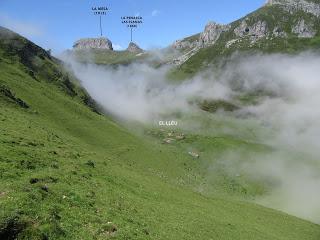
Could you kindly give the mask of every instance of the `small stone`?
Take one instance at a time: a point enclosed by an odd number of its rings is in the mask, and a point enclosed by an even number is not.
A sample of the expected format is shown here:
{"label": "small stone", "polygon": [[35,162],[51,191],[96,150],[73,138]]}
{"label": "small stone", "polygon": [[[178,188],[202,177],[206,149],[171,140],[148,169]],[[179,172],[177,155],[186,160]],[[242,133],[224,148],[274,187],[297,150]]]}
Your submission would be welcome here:
{"label": "small stone", "polygon": [[199,158],[199,154],[191,151],[187,153],[192,156],[194,158]]}
{"label": "small stone", "polygon": [[165,138],[163,141],[163,143],[170,144],[175,140],[171,138]]}
{"label": "small stone", "polygon": [[147,235],[149,235],[150,234],[148,230],[147,229],[143,229],[143,232]]}
{"label": "small stone", "polygon": [[185,138],[184,134],[178,134],[176,137],[177,140],[181,140],[185,139]]}
{"label": "small stone", "polygon": [[86,162],[86,166],[87,165],[93,168],[95,167],[95,163],[92,161],[90,160]]}
{"label": "small stone", "polygon": [[34,184],[40,181],[39,180],[38,178],[31,178],[29,182],[31,183],[29,184]]}
{"label": "small stone", "polygon": [[108,235],[114,235],[118,229],[118,227],[114,224],[111,222],[107,222],[107,224],[104,228],[105,233]]}
{"label": "small stone", "polygon": [[42,187],[41,185],[41,189],[46,192],[50,191],[49,190],[48,186],[47,185],[43,185]]}

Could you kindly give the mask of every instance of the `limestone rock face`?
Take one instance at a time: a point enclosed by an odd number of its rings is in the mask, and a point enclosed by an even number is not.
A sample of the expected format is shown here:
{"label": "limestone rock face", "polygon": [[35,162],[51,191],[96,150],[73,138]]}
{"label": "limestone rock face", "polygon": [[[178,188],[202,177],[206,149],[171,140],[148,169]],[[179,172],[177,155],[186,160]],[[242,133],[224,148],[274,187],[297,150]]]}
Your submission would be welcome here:
{"label": "limestone rock face", "polygon": [[[283,41],[290,36],[302,38],[311,38],[316,36],[319,31],[318,23],[320,19],[320,0],[267,0],[265,6],[255,12],[242,19],[226,25],[221,25],[214,22],[209,22],[205,27],[204,31],[198,35],[191,36],[182,40],[179,40],[172,44],[172,47],[179,50],[180,56],[177,56],[172,62],[173,64],[180,65],[187,61],[201,49],[216,44],[224,44],[225,48],[234,48],[234,50],[240,49],[244,46],[255,49],[258,48],[263,48],[272,44],[275,39]],[[267,12],[270,14],[270,18],[265,18],[264,14]],[[279,11],[282,16],[279,17]],[[255,44],[260,42],[264,44]],[[225,36],[222,40],[221,36]],[[276,6],[271,8],[270,6]]]}
{"label": "limestone rock face", "polygon": [[242,21],[240,25],[236,28],[234,30],[235,35],[238,37],[250,36],[251,40],[254,41],[266,36],[267,32],[267,23],[264,21],[259,21],[255,23],[251,26],[249,26],[245,20],[243,21]]}
{"label": "limestone rock face", "polygon": [[187,40],[176,40],[172,45],[172,47],[179,50],[181,49],[192,48],[197,46],[198,45],[198,41],[191,42]]}
{"label": "limestone rock face", "polygon": [[79,40],[74,43],[73,48],[76,49],[104,49],[113,50],[112,43],[110,40],[104,37],[100,37],[102,38],[84,38]]}
{"label": "limestone rock face", "polygon": [[218,24],[214,22],[209,22],[205,27],[205,31],[200,34],[199,43],[201,46],[205,46],[212,45],[218,40],[222,32],[228,31],[230,28],[230,26],[228,25],[224,25]]}
{"label": "limestone rock face", "polygon": [[273,29],[272,34],[274,37],[287,37],[287,33],[282,29],[278,26],[277,26]]}
{"label": "limestone rock face", "polygon": [[230,25],[222,25],[211,21],[206,25],[204,30],[199,36],[198,40],[189,41],[184,39],[175,41],[172,45],[173,48],[180,50],[187,49],[191,49],[195,48],[204,47],[215,44],[215,43],[219,38],[222,32],[228,31],[230,29]]}
{"label": "limestone rock face", "polygon": [[173,59],[172,64],[176,65],[180,65],[185,62],[195,54],[196,54],[201,47],[199,46],[197,46],[193,48],[187,52],[177,58]]}
{"label": "limestone rock face", "polygon": [[242,21],[240,25],[234,29],[234,32],[236,36],[241,37],[242,37],[249,32],[249,29],[247,24],[246,21]]}
{"label": "limestone rock face", "polygon": [[130,42],[128,47],[127,50],[128,51],[134,53],[142,53],[143,51],[136,43]]}
{"label": "limestone rock face", "polygon": [[304,19],[302,19],[292,28],[292,32],[298,35],[299,38],[311,38],[315,36],[316,34],[317,33],[313,30],[312,26],[305,23]]}
{"label": "limestone rock face", "polygon": [[307,13],[309,13],[317,17],[320,17],[320,4],[311,1],[301,0],[268,0],[267,3],[267,5],[278,5],[282,7],[284,9],[291,13],[301,10]]}

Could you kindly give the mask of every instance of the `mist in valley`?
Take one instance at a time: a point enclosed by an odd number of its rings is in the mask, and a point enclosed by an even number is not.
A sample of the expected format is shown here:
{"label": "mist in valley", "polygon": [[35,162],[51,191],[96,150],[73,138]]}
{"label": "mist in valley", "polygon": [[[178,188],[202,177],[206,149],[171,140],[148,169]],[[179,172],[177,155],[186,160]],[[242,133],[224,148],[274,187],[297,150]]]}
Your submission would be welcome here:
{"label": "mist in valley", "polygon": [[[315,222],[320,223],[320,137],[320,94],[320,56],[309,52],[305,52],[295,56],[282,54],[245,56],[237,55],[232,56],[226,65],[218,71],[208,70],[189,79],[179,82],[167,80],[168,66],[154,68],[150,64],[134,63],[126,66],[110,67],[78,63],[71,57],[65,57],[64,60],[72,70],[83,86],[96,101],[102,106],[106,113],[110,114],[119,120],[137,122],[157,127],[158,121],[163,119],[174,120],[178,113],[183,116],[203,114],[202,110],[195,104],[195,100],[222,100],[236,103],[240,108],[231,113],[220,111],[214,113],[221,117],[228,116],[239,122],[253,120],[268,134],[259,134],[257,142],[267,145],[276,150],[267,153],[250,154],[245,159],[231,149],[217,161],[223,163],[226,172],[232,174],[240,172],[257,181],[267,180],[270,184],[266,194],[253,200],[259,203]],[[242,104],[237,101],[239,95],[257,93],[262,94],[254,104]],[[198,119],[193,123],[184,124],[181,116],[181,127],[189,131],[200,126],[202,122]]]}

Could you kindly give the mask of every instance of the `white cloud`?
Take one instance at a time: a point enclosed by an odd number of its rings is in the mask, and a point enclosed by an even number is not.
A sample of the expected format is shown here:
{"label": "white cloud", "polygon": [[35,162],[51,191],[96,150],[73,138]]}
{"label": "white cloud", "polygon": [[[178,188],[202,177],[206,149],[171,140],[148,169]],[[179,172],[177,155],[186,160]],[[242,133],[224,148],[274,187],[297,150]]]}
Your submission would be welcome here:
{"label": "white cloud", "polygon": [[[246,117],[238,120],[239,125],[233,125],[241,128],[250,124],[250,132],[254,130],[254,137],[256,142],[270,147],[257,152],[256,148],[251,152],[249,147],[244,153],[230,149],[230,153],[222,154],[220,158],[214,157],[213,169],[222,166],[232,177],[238,175],[245,177],[241,181],[246,179],[263,184],[266,188],[265,194],[255,199],[258,203],[316,222],[320,224],[320,166],[320,121],[319,97],[320,87],[319,74],[320,56],[316,54],[304,53],[296,56],[275,54],[271,55],[259,55],[247,57],[235,55],[219,73],[213,72],[208,72],[185,81],[180,84],[170,84],[166,79],[168,68],[164,67],[155,69],[147,64],[133,64],[116,68],[109,68],[93,65],[83,65],[76,62],[70,61],[73,71],[90,94],[107,112],[121,119],[145,122],[150,124],[157,123],[161,119],[173,116],[176,120],[178,115],[185,115],[189,120],[192,113],[201,114],[196,106],[190,103],[194,99],[230,99],[234,96],[243,96],[248,93],[269,93],[270,97],[264,97],[256,103],[250,106],[244,106],[233,115]],[[189,126],[193,128],[207,128],[207,121],[201,122],[197,118],[184,125],[187,131]],[[234,127],[227,130],[239,139],[238,133]]]}
{"label": "white cloud", "polygon": [[160,11],[156,9],[152,11],[151,16],[154,17],[158,16],[160,12]]}
{"label": "white cloud", "polygon": [[115,50],[119,50],[117,51],[122,50],[124,49],[121,45],[117,44],[113,44],[113,49]]}
{"label": "white cloud", "polygon": [[44,30],[38,25],[30,22],[22,21],[15,19],[12,18],[5,14],[1,13],[0,15],[0,19],[1,25],[7,28],[24,36],[28,38],[39,37],[40,37],[44,35]]}

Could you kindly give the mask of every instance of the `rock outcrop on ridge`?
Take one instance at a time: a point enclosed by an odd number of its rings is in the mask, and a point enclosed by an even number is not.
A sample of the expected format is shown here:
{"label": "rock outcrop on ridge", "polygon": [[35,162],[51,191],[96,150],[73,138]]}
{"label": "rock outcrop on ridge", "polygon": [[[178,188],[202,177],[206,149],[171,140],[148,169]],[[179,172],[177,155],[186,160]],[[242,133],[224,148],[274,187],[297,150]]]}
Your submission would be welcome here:
{"label": "rock outcrop on ridge", "polygon": [[199,38],[199,42],[200,46],[206,46],[214,44],[219,38],[222,32],[225,32],[229,30],[230,29],[230,25],[224,25],[220,24],[210,21],[205,27],[204,32],[201,33]]}
{"label": "rock outcrop on ridge", "polygon": [[278,5],[282,7],[285,10],[291,13],[293,13],[297,11],[298,10],[300,10],[304,12],[309,13],[317,17],[319,17],[320,15],[320,4],[313,1],[299,0],[268,0],[266,5],[270,5],[268,6],[274,5]]}
{"label": "rock outcrop on ridge", "polygon": [[74,43],[73,48],[76,49],[104,49],[113,50],[112,43],[110,40],[104,37],[99,37],[101,38],[86,38],[80,39]]}
{"label": "rock outcrop on ridge", "polygon": [[143,51],[144,50],[140,48],[136,43],[132,42],[130,42],[128,47],[127,50],[128,51],[134,53],[142,53]]}
{"label": "rock outcrop on ridge", "polygon": [[[174,59],[172,63],[176,65],[180,65],[187,61],[201,49],[211,46],[218,45],[220,49],[227,49],[240,47],[241,48],[253,48],[262,41],[272,44],[275,39],[302,38],[314,38],[320,31],[320,0],[268,0],[264,6],[243,18],[226,25],[210,22],[206,25],[204,31],[198,34],[174,42],[171,47],[180,51],[181,55]],[[225,37],[221,38],[222,34]]]}

